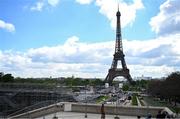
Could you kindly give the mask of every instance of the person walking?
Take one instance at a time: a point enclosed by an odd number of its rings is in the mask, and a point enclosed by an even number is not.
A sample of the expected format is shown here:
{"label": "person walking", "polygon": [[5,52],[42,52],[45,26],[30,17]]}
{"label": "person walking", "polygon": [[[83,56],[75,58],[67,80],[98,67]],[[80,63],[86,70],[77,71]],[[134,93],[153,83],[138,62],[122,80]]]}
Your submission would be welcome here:
{"label": "person walking", "polygon": [[104,104],[102,104],[101,109],[101,119],[105,119],[105,115]]}

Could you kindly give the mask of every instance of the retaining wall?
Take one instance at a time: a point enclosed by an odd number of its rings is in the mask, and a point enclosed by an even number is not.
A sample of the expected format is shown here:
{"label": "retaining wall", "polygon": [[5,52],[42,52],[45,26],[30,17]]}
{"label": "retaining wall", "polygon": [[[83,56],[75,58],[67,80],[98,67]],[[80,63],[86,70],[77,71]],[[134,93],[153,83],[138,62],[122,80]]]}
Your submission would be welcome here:
{"label": "retaining wall", "polygon": [[[114,114],[118,113],[116,114],[121,115],[136,116],[140,115],[138,116],[147,116],[148,112],[149,113],[154,117],[156,116],[159,110],[162,110],[166,108],[164,107],[149,107],[145,106],[147,107],[141,106],[142,107],[134,106],[117,106],[117,107],[113,105],[106,105],[104,107],[105,109],[105,113],[108,114]],[[101,108],[101,105],[93,104],[87,104],[87,106],[86,108],[86,104],[72,104],[72,112],[84,112],[86,109],[88,113],[102,113],[100,112]]]}
{"label": "retaining wall", "polygon": [[[99,104],[91,104],[73,103],[64,102],[62,103],[54,104],[49,106],[34,110],[27,113],[20,114],[12,117],[9,117],[9,119],[18,118],[35,118],[50,114],[52,114],[56,112],[63,111],[77,112],[84,113],[86,109],[87,111],[87,113],[95,113],[97,114],[102,112],[100,112],[101,108],[101,105]],[[115,115],[116,113],[119,115],[137,116],[147,116],[148,112],[149,113],[154,117],[156,116],[159,110],[168,110],[168,113],[173,113],[166,107],[154,107],[148,106],[150,107],[144,106],[139,107],[137,106],[121,106],[107,105],[105,104],[104,106],[105,110],[105,114],[111,114]]]}

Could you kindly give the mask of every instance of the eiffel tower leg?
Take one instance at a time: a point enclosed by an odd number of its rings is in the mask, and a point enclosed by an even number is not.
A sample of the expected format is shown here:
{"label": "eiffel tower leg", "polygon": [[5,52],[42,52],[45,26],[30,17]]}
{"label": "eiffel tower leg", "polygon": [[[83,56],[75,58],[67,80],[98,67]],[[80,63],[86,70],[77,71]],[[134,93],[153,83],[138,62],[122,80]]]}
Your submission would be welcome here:
{"label": "eiffel tower leg", "polygon": [[133,84],[133,80],[130,74],[128,74],[126,78],[129,82],[131,84]]}
{"label": "eiffel tower leg", "polygon": [[114,76],[109,72],[105,79],[105,83],[109,83],[110,87],[112,84],[113,78]]}
{"label": "eiffel tower leg", "polygon": [[109,72],[108,75],[106,77],[104,82],[107,83],[108,83]]}

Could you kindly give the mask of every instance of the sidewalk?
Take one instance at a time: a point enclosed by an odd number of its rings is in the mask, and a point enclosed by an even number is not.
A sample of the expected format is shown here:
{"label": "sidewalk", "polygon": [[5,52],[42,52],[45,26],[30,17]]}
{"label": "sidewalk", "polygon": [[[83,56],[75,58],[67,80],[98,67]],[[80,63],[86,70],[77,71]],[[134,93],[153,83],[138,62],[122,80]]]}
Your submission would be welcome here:
{"label": "sidewalk", "polygon": [[138,106],[142,106],[138,97],[137,95],[136,97],[138,105]]}
{"label": "sidewalk", "polygon": [[[68,112],[59,112],[55,115],[59,118],[57,119],[101,119],[101,114],[97,114],[87,113],[87,118],[85,118],[85,113]],[[52,119],[54,116],[54,114],[50,114],[48,115],[46,115],[35,119]],[[117,115],[120,117],[120,119],[137,119],[137,117],[135,116],[121,116]],[[106,119],[114,119],[114,118],[116,115],[105,115]]]}

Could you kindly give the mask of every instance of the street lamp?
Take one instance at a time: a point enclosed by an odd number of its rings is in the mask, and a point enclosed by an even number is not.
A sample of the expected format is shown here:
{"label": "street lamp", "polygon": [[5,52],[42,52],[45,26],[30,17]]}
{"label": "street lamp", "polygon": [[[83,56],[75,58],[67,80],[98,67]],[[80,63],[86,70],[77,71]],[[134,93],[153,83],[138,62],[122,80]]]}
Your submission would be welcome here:
{"label": "street lamp", "polygon": [[53,119],[58,119],[57,115],[56,114],[56,113],[57,101],[58,103],[57,98],[57,79],[55,83],[55,88],[54,93],[55,95],[54,96],[55,100],[54,98],[55,102],[54,111],[54,115]]}
{"label": "street lamp", "polygon": [[[115,109],[116,117],[115,115],[114,119],[120,119],[118,116],[117,110],[117,106],[119,101],[118,97],[118,93],[117,92],[116,103]],[[115,92],[116,92],[116,91],[115,90]]]}
{"label": "street lamp", "polygon": [[87,98],[86,91],[87,85],[85,85],[85,118],[87,118]]}

